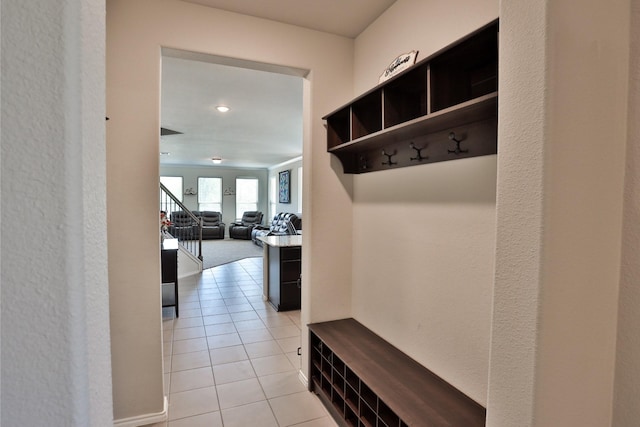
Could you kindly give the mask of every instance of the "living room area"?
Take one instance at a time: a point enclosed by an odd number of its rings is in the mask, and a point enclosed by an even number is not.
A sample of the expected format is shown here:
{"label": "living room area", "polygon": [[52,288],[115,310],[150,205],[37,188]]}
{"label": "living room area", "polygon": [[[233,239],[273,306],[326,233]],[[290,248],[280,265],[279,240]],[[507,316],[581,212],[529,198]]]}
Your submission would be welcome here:
{"label": "living room area", "polygon": [[[162,49],[162,69],[161,136],[159,148],[160,182],[183,206],[175,205],[161,193],[160,208],[170,223],[180,222],[183,210],[209,215],[204,224],[201,249],[193,247],[191,251],[196,258],[201,258],[204,269],[245,258],[262,256],[261,243],[251,233],[253,227],[268,229],[275,216],[280,213],[295,213],[300,220],[302,215],[302,79],[299,72],[283,69],[262,70],[259,64],[166,48]],[[197,230],[191,235],[181,236],[179,230],[186,229],[169,224],[166,231],[183,241],[198,239]],[[186,218],[186,224],[189,231],[198,220]],[[254,211],[260,218],[245,218]]]}
{"label": "living room area", "polygon": [[[302,193],[301,189],[302,159],[298,158],[266,169],[239,169],[228,167],[161,166],[161,182],[173,194],[178,197],[187,209],[193,212],[212,212],[219,216],[215,233],[203,234],[202,247],[202,269],[209,268],[248,257],[261,257],[263,251],[260,242],[256,242],[255,233],[250,233],[254,229],[268,229],[275,216],[282,213],[295,214],[298,233],[302,231]],[[289,203],[279,203],[279,178],[282,172],[288,175],[288,185]],[[183,211],[170,212],[169,202],[161,201],[160,210],[167,211],[167,219],[173,224],[175,216]],[[243,224],[243,214],[260,213],[260,219],[254,224],[256,218],[250,218],[246,225],[238,227],[237,224]],[[180,239],[179,232],[173,232],[174,228],[169,224],[167,232]],[[201,201],[213,186],[214,190],[206,203]],[[196,247],[194,256],[198,256]]]}
{"label": "living room area", "polygon": [[[301,135],[295,151],[288,151],[286,156],[279,155],[279,150],[270,149],[267,156],[254,142],[233,140],[248,127],[235,121],[237,128],[224,136],[210,139],[204,148],[198,148],[198,132],[171,115],[172,108],[163,109],[167,123],[184,132],[177,134],[163,128],[160,147],[160,180],[161,186],[160,209],[165,216],[164,237],[177,239],[184,246],[177,264],[178,275],[179,317],[177,299],[173,302],[169,291],[168,306],[163,309],[163,353],[165,372],[164,390],[169,403],[168,410],[169,425],[200,423],[215,425],[223,419],[225,425],[287,425],[300,422],[311,422],[319,426],[335,426],[317,398],[308,393],[299,378],[301,337],[300,294],[297,290],[297,307],[281,310],[262,294],[268,292],[269,248],[259,237],[274,234],[302,234],[302,156],[287,158],[292,152],[301,154]],[[219,94],[238,110],[243,110],[242,100],[228,101],[235,96],[228,87]],[[183,254],[193,250],[196,258],[201,257],[202,271],[191,269],[193,259]],[[208,86],[203,81],[197,82],[184,68],[182,78],[192,85]],[[199,150],[210,153],[224,153],[221,160],[204,159]],[[210,68],[212,64],[190,61],[189,66]],[[175,111],[183,113],[186,107],[176,100]],[[269,140],[269,129],[262,129],[262,140]],[[275,164],[267,164],[265,159],[286,159]],[[244,149],[236,153],[232,147],[243,144]],[[276,129],[274,138],[283,139],[282,133]],[[254,105],[259,101],[254,98],[252,108],[270,108]],[[167,294],[163,284],[163,306]],[[297,273],[299,277],[301,266],[298,258]],[[183,83],[179,92],[188,92]],[[168,66],[174,58],[168,58],[164,65]],[[165,102],[172,102],[173,98],[166,95]],[[298,120],[300,115],[293,114],[291,119]],[[184,149],[193,144],[191,151]]]}

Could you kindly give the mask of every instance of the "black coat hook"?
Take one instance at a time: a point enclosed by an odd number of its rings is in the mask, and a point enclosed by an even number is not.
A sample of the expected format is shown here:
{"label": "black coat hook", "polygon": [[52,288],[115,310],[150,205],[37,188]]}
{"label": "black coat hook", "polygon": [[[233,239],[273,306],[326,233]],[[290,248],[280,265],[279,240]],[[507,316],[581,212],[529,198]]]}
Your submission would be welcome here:
{"label": "black coat hook", "polygon": [[462,150],[459,144],[463,141],[456,138],[456,134],[454,132],[450,132],[449,135],[449,139],[456,142],[456,148],[453,150],[448,150],[448,153],[452,153],[457,154],[466,153],[470,150]]}
{"label": "black coat hook", "polygon": [[365,170],[367,170],[369,167],[367,161],[367,159],[363,156],[362,156],[359,158],[360,162],[360,169]]}
{"label": "black coat hook", "polygon": [[392,159],[392,157],[396,155],[396,150],[393,151],[393,153],[389,154],[383,149],[382,151],[382,155],[387,157],[387,161],[386,162],[382,162],[382,165],[389,165],[389,166],[397,164],[397,162],[393,162]]}
{"label": "black coat hook", "polygon": [[428,159],[428,156],[423,157],[421,153],[422,150],[426,148],[426,146],[421,148],[416,147],[414,143],[412,142],[410,142],[409,146],[416,151],[416,157],[411,157],[410,159],[411,161],[418,160],[416,161],[421,161],[424,159]]}

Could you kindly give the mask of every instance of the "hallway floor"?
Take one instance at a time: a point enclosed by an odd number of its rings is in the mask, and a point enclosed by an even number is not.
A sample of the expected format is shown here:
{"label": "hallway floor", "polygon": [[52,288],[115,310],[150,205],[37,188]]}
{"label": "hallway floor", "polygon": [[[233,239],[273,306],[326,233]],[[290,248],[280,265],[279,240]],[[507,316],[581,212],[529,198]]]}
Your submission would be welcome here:
{"label": "hallway floor", "polygon": [[270,304],[262,300],[262,258],[248,258],[243,260],[209,269],[198,275],[179,280],[180,318],[174,319],[173,308],[165,308],[163,312],[165,391],[169,399],[168,422],[153,424],[152,427],[282,427],[289,426],[312,427],[332,427],[337,426],[315,395],[307,391],[299,378],[300,358],[296,352],[300,344],[300,311],[276,312]]}

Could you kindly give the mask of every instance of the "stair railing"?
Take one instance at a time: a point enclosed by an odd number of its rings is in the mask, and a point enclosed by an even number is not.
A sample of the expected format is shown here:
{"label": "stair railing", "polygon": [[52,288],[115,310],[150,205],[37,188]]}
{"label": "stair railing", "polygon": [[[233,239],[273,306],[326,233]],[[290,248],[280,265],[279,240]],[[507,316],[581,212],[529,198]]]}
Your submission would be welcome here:
{"label": "stair railing", "polygon": [[178,239],[179,244],[195,257],[201,261],[203,260],[202,251],[202,221],[160,182],[160,211],[164,211],[171,224],[167,228],[167,232],[173,237]]}

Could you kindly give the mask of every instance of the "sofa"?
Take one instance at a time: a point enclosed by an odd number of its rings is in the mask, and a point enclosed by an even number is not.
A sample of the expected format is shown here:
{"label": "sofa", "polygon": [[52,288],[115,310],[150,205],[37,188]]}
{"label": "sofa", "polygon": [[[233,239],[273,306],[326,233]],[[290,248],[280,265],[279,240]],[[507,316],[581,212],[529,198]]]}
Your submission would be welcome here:
{"label": "sofa", "polygon": [[229,225],[229,237],[233,239],[238,239],[251,240],[252,236],[252,232],[254,228],[262,223],[263,215],[261,211],[245,211],[243,214],[242,219]]}
{"label": "sofa", "polygon": [[[188,212],[182,211],[173,211],[170,216],[170,220],[173,224],[168,227],[168,233],[180,240],[193,240],[197,239],[199,235],[199,231],[197,222]],[[192,211],[191,213],[202,222],[202,236],[203,240],[208,239],[224,239],[226,225],[222,221],[222,216],[220,212],[210,211]]]}
{"label": "sofa", "polygon": [[251,234],[252,241],[257,245],[263,247],[263,242],[257,237],[272,235],[290,235],[297,234],[302,228],[302,222],[301,215],[292,213],[282,212],[275,215],[268,227],[260,226],[254,227]]}

